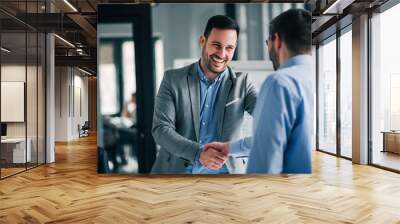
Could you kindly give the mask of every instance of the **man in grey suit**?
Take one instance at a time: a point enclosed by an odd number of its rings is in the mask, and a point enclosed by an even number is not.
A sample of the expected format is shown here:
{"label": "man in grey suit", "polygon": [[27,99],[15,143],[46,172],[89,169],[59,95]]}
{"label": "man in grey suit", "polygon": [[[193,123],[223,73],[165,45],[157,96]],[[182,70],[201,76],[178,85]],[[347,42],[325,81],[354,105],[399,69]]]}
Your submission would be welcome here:
{"label": "man in grey suit", "polygon": [[203,145],[215,141],[229,141],[241,138],[240,129],[245,111],[252,114],[256,101],[256,94],[255,89],[245,73],[235,73],[228,65],[234,54],[239,33],[239,25],[228,16],[218,15],[210,18],[207,23],[204,33],[200,37],[200,43],[202,54],[199,61],[183,68],[166,71],[156,99],[154,112],[152,133],[155,140],[161,147],[151,173],[164,174],[211,174],[244,173],[246,160],[248,152],[238,152],[230,154],[214,149],[203,150]]}

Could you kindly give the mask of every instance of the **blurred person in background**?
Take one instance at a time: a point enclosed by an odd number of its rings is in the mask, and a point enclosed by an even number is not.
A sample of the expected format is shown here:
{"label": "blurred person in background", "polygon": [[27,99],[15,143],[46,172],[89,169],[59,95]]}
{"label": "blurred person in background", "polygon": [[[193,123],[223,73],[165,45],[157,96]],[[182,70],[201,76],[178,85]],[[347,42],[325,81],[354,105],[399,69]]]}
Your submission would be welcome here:
{"label": "blurred person in background", "polygon": [[132,123],[132,125],[135,125],[137,122],[137,110],[136,97],[136,93],[132,93],[131,96],[130,100],[124,104],[123,110],[121,115],[122,117],[130,119]]}

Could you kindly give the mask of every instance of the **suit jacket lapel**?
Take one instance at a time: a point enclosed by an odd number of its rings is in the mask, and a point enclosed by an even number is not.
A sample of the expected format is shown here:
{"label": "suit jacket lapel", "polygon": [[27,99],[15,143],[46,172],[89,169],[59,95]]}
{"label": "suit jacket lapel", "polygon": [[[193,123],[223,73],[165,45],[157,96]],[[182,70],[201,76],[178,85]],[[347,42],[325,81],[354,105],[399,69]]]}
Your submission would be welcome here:
{"label": "suit jacket lapel", "polygon": [[196,65],[197,64],[192,64],[191,68],[190,66],[188,77],[187,76],[189,95],[190,95],[191,107],[194,129],[195,129],[196,137],[197,141],[199,141],[199,135],[200,105],[200,94],[199,79],[197,74]]}
{"label": "suit jacket lapel", "polygon": [[217,131],[219,138],[221,138],[225,111],[225,106],[228,100],[228,99],[232,84],[232,81],[235,76],[235,75],[232,70],[228,67],[228,74],[225,76],[220,88],[217,101],[216,109],[215,111],[218,124],[217,126],[218,130]]}

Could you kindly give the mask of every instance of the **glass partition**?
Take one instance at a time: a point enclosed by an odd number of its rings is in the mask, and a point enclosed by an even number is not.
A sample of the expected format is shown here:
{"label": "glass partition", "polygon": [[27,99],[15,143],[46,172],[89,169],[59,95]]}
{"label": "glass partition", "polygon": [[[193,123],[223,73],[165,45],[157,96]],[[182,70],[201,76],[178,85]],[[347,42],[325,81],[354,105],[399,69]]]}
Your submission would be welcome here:
{"label": "glass partition", "polygon": [[372,43],[371,56],[372,60],[371,85],[371,112],[370,110],[371,122],[370,129],[372,140],[372,151],[371,160],[372,164],[400,171],[400,102],[399,98],[400,94],[400,64],[398,60],[398,52],[400,52],[400,46],[398,42],[400,34],[394,27],[398,27],[398,21],[400,21],[400,3],[384,12],[373,16],[371,20],[372,38],[371,36]]}
{"label": "glass partition", "polygon": [[44,5],[45,1],[9,1],[0,3],[0,6],[15,11],[16,15],[21,20],[18,20],[9,15],[0,12],[0,39],[1,55],[0,59],[1,103],[0,107],[1,115],[0,174],[0,178],[4,178],[41,164],[45,163],[45,60],[46,56],[45,47],[46,42],[45,35],[38,30],[21,21],[27,20],[28,13],[41,13],[45,11]]}
{"label": "glass partition", "polygon": [[38,155],[37,133],[38,121],[37,119],[38,115],[38,109],[37,105],[38,93],[37,83],[38,75],[38,65],[37,67],[38,59],[38,47],[37,49],[38,41],[38,36],[36,32],[31,31],[27,33],[27,70],[26,93],[26,100],[27,122],[27,140],[26,138],[27,146],[28,156],[27,165],[28,169],[37,165]]}
{"label": "glass partition", "polygon": [[318,102],[319,106],[318,117],[318,149],[331,153],[336,154],[337,143],[336,140],[336,125],[336,95],[337,91],[336,86],[337,79],[336,64],[336,35],[332,39],[319,46],[318,51],[318,62],[319,66],[318,77]]}
{"label": "glass partition", "polygon": [[341,148],[340,146],[341,156],[352,158],[352,37],[351,26],[346,30],[344,31],[345,33],[341,35],[340,40],[340,122],[341,132],[340,130]]}
{"label": "glass partition", "polygon": [[39,165],[45,163],[46,154],[45,147],[45,128],[46,120],[45,122],[46,114],[45,102],[46,96],[45,97],[46,91],[46,80],[45,76],[46,54],[45,47],[46,43],[45,34],[39,32],[38,37],[38,63],[37,67],[38,71],[37,82],[37,87],[38,95],[37,99],[38,103],[37,108],[37,116],[38,114],[37,123],[38,134],[37,137],[37,151],[38,155],[37,157],[37,161]]}
{"label": "glass partition", "polygon": [[1,50],[1,104],[0,108],[1,112],[2,136],[1,143],[2,178],[26,170],[26,162],[31,162],[31,150],[27,150],[26,131],[26,107],[25,103],[26,95],[26,82],[27,68],[26,64],[27,56],[27,37],[25,32],[3,32],[1,35],[1,45],[3,50]]}

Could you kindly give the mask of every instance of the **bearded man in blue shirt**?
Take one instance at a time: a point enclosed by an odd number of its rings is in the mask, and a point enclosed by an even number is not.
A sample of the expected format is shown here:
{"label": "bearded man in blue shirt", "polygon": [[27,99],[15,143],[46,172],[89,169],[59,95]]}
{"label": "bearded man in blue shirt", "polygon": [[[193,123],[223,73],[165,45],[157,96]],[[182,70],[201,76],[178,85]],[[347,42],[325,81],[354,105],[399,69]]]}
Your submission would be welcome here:
{"label": "bearded man in blue shirt", "polygon": [[312,67],[311,46],[311,14],[305,10],[297,9],[292,9],[282,13],[272,20],[269,26],[269,36],[266,42],[271,60],[276,71],[265,80],[261,88],[254,111],[253,136],[249,138],[243,139],[229,143],[214,142],[204,146],[205,150],[213,148],[234,155],[238,153],[249,152],[249,157],[247,173],[265,173],[269,174],[290,173],[311,173],[311,161],[313,118],[313,105],[314,75]]}

